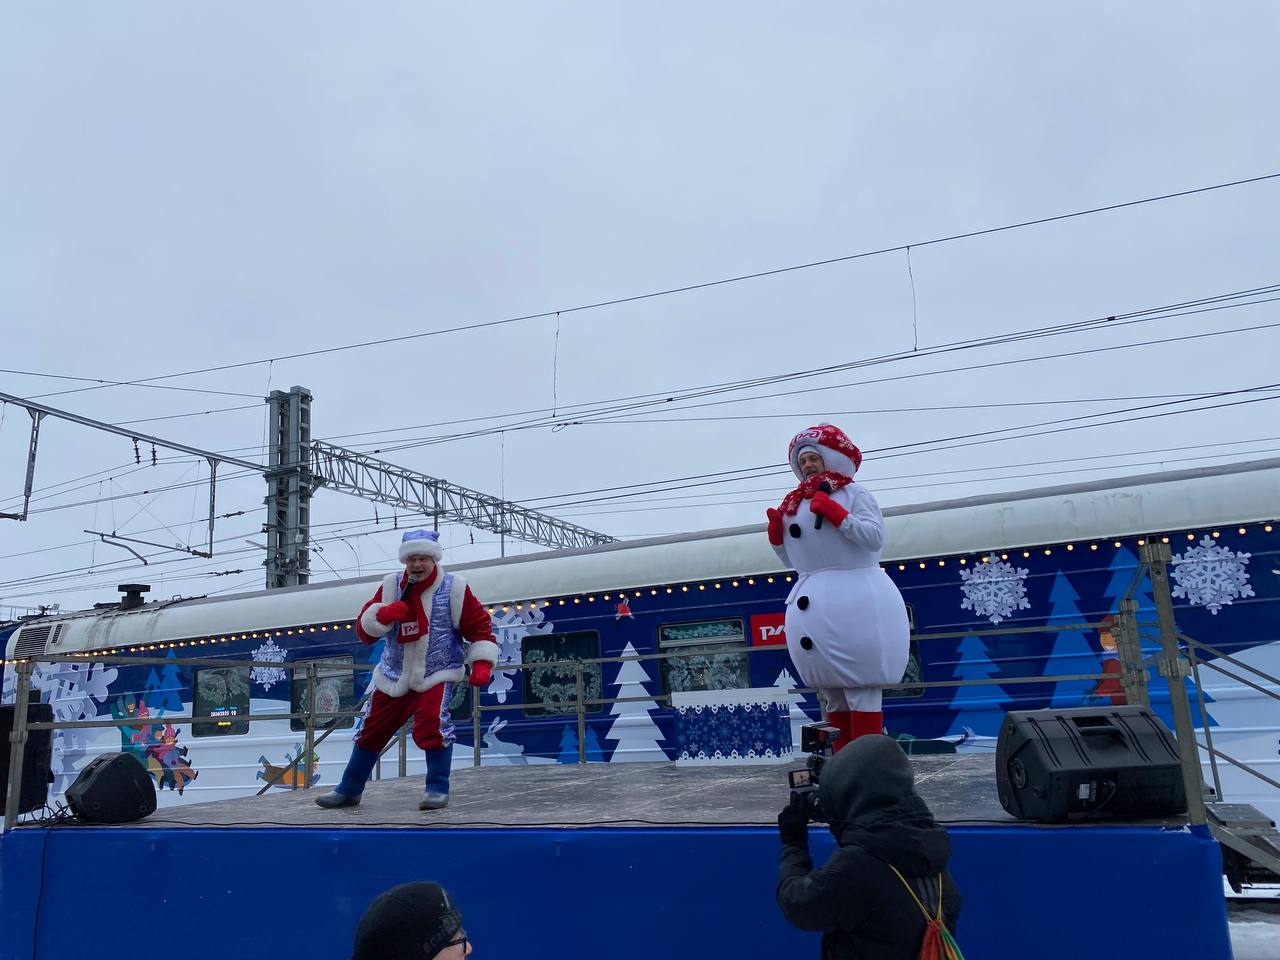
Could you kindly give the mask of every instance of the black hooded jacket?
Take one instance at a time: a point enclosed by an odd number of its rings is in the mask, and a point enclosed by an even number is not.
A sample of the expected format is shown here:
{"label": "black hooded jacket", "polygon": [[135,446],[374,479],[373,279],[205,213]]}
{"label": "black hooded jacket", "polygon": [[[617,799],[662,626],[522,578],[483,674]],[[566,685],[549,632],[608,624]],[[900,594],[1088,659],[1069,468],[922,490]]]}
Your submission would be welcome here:
{"label": "black hooded jacket", "polygon": [[921,909],[889,866],[897,867],[931,912],[937,909],[938,877],[942,877],[943,915],[949,930],[954,934],[962,900],[946,866],[951,849],[945,829],[936,823],[924,802],[915,792],[911,765],[895,741],[879,735],[861,737],[841,749],[824,767],[819,786],[820,803],[840,847],[821,868],[815,870],[807,847],[807,832],[784,831],[776,898],[786,918],[798,928],[822,932],[823,960],[918,960],[926,925]]}

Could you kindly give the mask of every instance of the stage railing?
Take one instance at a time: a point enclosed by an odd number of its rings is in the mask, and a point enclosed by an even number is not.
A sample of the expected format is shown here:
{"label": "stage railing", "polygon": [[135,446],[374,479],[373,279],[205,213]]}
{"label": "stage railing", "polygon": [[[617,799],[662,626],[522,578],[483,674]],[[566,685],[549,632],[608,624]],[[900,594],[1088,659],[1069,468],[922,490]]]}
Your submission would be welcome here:
{"label": "stage railing", "polygon": [[[318,711],[315,703],[319,670],[331,674],[349,669],[354,674],[371,672],[375,665],[310,660],[296,663],[208,657],[175,658],[88,654],[42,655],[38,661],[20,661],[15,664],[15,717],[10,739],[10,760],[3,828],[16,826],[26,743],[31,731],[153,726],[157,723],[188,724],[227,721],[227,714],[120,717],[28,723],[27,715],[33,675],[38,664],[69,662],[189,668],[218,667],[288,669],[296,680],[300,672],[306,677],[308,695],[304,710],[235,716],[239,722],[300,721],[304,724],[304,745],[283,770],[281,778],[302,767],[302,789],[309,789],[314,779],[314,750],[334,732],[343,719],[359,717],[370,694],[366,693],[351,709]],[[631,656],[496,664],[495,672],[553,668],[573,670],[576,691],[573,700],[544,703],[481,704],[476,696],[472,698],[473,765],[481,765],[481,715],[534,708],[577,714],[578,761],[585,764],[587,710],[592,707],[633,702],[654,702],[670,705],[671,693],[612,698],[587,697],[586,671],[607,664],[705,656],[709,651],[694,648]],[[918,689],[988,685],[1043,684],[1067,681],[1099,681],[1111,674],[1070,674],[971,680],[915,681],[891,685],[885,689]],[[1105,623],[1075,623],[1040,627],[1009,628],[958,633],[912,634],[919,641],[971,635],[1053,632],[1064,629],[1093,630],[1115,626]],[[409,720],[379,755],[378,777],[382,756],[398,745],[400,777],[406,774]],[[779,652],[778,646],[746,646],[712,652],[751,655]],[[811,694],[813,688],[793,687],[782,692]],[[259,796],[275,784],[270,781],[257,791]]]}
{"label": "stage railing", "polygon": [[[1150,541],[1142,547],[1142,563],[1114,618],[1102,621],[911,634],[917,643],[971,636],[996,636],[1109,630],[1116,641],[1121,683],[1127,703],[1148,705],[1147,666],[1143,659],[1134,590],[1145,572],[1149,575],[1157,610],[1160,648],[1156,664],[1162,676],[1170,679],[1169,688],[1191,823],[1205,823],[1205,808],[1198,750],[1201,746],[1194,735],[1189,702],[1182,678],[1199,676],[1195,648],[1221,653],[1192,640],[1184,657],[1174,619],[1167,574],[1169,551],[1165,544]],[[299,720],[304,724],[304,745],[299,755],[290,761],[282,777],[302,766],[302,790],[311,787],[315,748],[326,740],[343,719],[360,716],[368,693],[350,710],[316,711],[318,671],[363,673],[373,669],[372,664],[336,663],[313,660],[292,664],[228,658],[191,658],[143,657],[89,653],[40,657],[39,663],[66,661],[190,667],[283,668],[306,676],[308,695],[304,710],[236,717],[249,722]],[[669,650],[631,656],[496,664],[495,673],[531,669],[562,668],[574,674],[574,697],[559,702],[483,704],[473,695],[471,710],[473,765],[481,765],[482,717],[530,707],[577,715],[578,762],[587,763],[586,725],[588,708],[635,702],[671,703],[671,693],[609,698],[587,696],[587,671],[605,665],[704,656],[709,652],[751,656],[779,652],[776,646],[743,646],[712,651],[693,649]],[[16,825],[25,744],[31,730],[153,726],[159,718],[151,716],[29,723],[26,711],[37,661],[20,661],[16,665],[15,720],[10,739],[10,767],[4,819],[5,830]],[[1094,673],[985,678],[968,680],[912,680],[887,686],[885,690],[910,690],[1114,680],[1115,674]],[[399,775],[405,775],[408,723],[382,752],[399,745]],[[201,723],[226,721],[226,715],[163,716],[165,723]],[[1239,764],[1209,745],[1209,756]],[[783,692],[810,693],[812,688],[795,687]]]}

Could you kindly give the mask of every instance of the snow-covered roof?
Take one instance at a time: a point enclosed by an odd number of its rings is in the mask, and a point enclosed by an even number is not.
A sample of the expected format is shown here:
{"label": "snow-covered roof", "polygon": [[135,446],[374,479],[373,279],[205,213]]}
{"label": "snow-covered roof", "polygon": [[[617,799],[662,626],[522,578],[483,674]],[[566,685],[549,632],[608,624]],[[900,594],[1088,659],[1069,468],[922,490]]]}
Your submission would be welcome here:
{"label": "snow-covered roof", "polygon": [[[1270,520],[1280,515],[1280,458],[1221,467],[1211,467],[921,504],[886,509],[886,561],[966,555],[995,549],[1070,542]],[[448,566],[465,577],[477,595],[489,604],[783,571],[764,535],[761,524],[601,546]],[[11,637],[7,657],[32,625],[61,623],[52,652],[99,649],[295,625],[348,622],[374,591],[379,575],[226,597],[152,603],[131,611],[93,611],[29,622]]]}

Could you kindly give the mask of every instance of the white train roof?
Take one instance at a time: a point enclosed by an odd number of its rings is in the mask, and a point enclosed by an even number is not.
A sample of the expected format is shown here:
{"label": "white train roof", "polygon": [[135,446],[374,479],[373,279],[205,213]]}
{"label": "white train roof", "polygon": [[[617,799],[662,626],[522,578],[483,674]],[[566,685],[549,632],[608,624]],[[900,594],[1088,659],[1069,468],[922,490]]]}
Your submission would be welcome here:
{"label": "white train roof", "polygon": [[[1280,458],[1261,461],[887,508],[885,562],[980,553],[992,549],[1063,543],[1270,520],[1280,515]],[[477,596],[489,604],[784,571],[763,534],[762,524],[588,548],[445,566],[464,576]],[[10,637],[6,657],[37,654],[47,641],[49,653],[111,648],[299,625],[349,623],[382,578],[369,577],[229,596],[150,603],[132,611],[98,610],[26,622]]]}

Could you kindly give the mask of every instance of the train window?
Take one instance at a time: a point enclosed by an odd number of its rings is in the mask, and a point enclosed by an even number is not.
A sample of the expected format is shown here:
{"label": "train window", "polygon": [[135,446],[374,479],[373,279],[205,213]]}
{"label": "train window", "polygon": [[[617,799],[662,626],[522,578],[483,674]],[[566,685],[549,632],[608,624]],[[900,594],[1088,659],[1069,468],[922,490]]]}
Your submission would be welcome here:
{"label": "train window", "polygon": [[248,667],[227,667],[223,668],[200,669],[195,672],[193,713],[197,716],[210,716],[218,719],[192,724],[192,737],[200,737],[243,734],[249,731],[250,671]]}
{"label": "train window", "polygon": [[[337,666],[318,666],[316,678],[316,729],[323,729],[333,720],[333,728],[350,728],[354,726],[354,717],[332,718],[332,711],[352,711],[357,702],[353,672],[349,667],[353,664],[353,656],[323,658],[315,661],[317,664]],[[291,713],[305,713],[308,707],[309,692],[305,666],[308,661],[296,661],[291,684]],[[302,731],[306,729],[305,719],[297,718],[290,721],[291,731]]]}
{"label": "train window", "polygon": [[741,618],[661,625],[658,630],[659,650],[664,653],[681,653],[686,655],[663,658],[661,669],[664,691],[668,693],[707,690],[740,689],[749,687],[748,657],[744,650],[745,636]]}
{"label": "train window", "polygon": [[[923,680],[921,664],[919,654],[919,642],[913,633],[910,640],[908,661],[902,678],[900,682],[904,684],[918,683]],[[899,689],[883,689],[883,695],[884,699],[895,698],[910,698],[923,696],[925,688],[916,686]]]}
{"label": "train window", "polygon": [[465,681],[454,685],[448,707],[452,721],[456,724],[462,722],[469,721],[471,717],[472,689]]}
{"label": "train window", "polygon": [[[522,639],[522,662],[532,665],[521,671],[524,675],[525,712],[527,716],[550,716],[576,713],[576,669],[570,661],[594,659],[600,657],[600,637],[594,630],[554,634],[529,635]],[[584,698],[601,699],[601,669],[599,664],[589,664],[584,669]],[[599,713],[603,706],[587,706],[587,713]]]}

